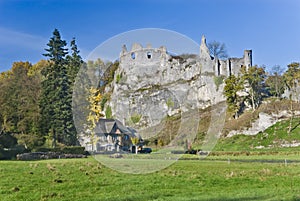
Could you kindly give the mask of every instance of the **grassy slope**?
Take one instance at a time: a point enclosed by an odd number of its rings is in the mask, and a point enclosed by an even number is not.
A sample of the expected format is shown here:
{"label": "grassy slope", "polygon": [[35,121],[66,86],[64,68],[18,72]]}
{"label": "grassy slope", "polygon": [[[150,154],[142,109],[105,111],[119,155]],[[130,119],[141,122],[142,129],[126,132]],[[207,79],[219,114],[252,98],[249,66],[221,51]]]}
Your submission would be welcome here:
{"label": "grassy slope", "polygon": [[[224,138],[219,139],[217,146],[215,148],[216,151],[251,151],[255,150],[276,151],[296,151],[300,150],[300,147],[296,147],[292,148],[291,147],[283,148],[282,149],[281,144],[291,143],[294,141],[300,142],[300,125],[299,127],[300,118],[295,118],[292,122],[293,128],[294,128],[290,134],[288,134],[289,120],[284,120],[279,122],[265,130],[265,131],[253,136],[239,135],[234,136],[230,138]],[[261,149],[257,149],[258,146],[262,146],[266,148]]]}
{"label": "grassy slope", "polygon": [[[218,144],[216,146],[214,150],[217,151],[263,151],[261,150],[270,151],[275,151],[279,150],[284,151],[295,151],[300,151],[300,147],[292,148],[281,148],[280,145],[284,143],[296,141],[300,142],[300,124],[300,118],[295,118],[293,121],[293,128],[292,132],[288,135],[287,131],[289,126],[289,118],[286,118],[267,129],[265,131],[253,136],[237,135],[230,138],[222,137],[218,140]],[[224,136],[232,130],[242,130],[251,126],[251,123],[257,119],[260,112],[263,112],[268,114],[275,113],[285,110],[289,110],[290,103],[288,100],[284,100],[278,101],[270,99],[265,103],[260,106],[255,112],[247,111],[243,114],[237,119],[233,119],[227,118],[223,130]],[[200,148],[205,135],[208,128],[209,123],[209,115],[205,115],[201,120],[199,124],[199,129],[197,137],[192,147],[196,149]],[[294,110],[300,111],[300,103],[294,103],[293,106]],[[267,148],[261,149],[254,149],[259,146],[263,146]]]}
{"label": "grassy slope", "polygon": [[255,200],[300,200],[300,165],[296,164],[285,166],[281,164],[239,163],[235,163],[203,161],[180,161],[165,169],[155,173],[143,175],[134,175],[118,173],[103,166],[91,158],[86,159],[69,159],[38,161],[31,162],[13,161],[0,161],[0,195],[1,201],[24,200],[86,200],[90,201],[97,200],[111,201],[162,200]]}

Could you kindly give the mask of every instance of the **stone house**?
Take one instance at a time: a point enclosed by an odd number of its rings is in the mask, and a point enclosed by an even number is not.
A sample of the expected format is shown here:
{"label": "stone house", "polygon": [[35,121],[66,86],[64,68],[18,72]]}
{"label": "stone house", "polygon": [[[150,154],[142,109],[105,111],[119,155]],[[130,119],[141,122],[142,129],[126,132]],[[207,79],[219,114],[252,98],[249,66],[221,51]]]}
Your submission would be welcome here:
{"label": "stone house", "polygon": [[135,130],[131,128],[124,126],[119,120],[115,119],[100,119],[95,128],[95,132],[97,141],[96,146],[96,150],[97,152],[106,151],[113,151],[117,152],[122,151],[127,151],[131,148],[132,144],[131,138],[138,137],[138,136]]}

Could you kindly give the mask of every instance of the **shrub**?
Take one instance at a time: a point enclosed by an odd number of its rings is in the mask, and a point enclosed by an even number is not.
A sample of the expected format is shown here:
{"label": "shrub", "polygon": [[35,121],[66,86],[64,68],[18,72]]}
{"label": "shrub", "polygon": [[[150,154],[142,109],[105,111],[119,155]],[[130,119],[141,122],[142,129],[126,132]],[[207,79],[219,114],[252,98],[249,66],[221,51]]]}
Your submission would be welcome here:
{"label": "shrub", "polygon": [[67,146],[63,147],[49,148],[44,147],[40,147],[33,150],[33,152],[56,152],[66,154],[86,154],[85,149],[84,147],[78,146]]}
{"label": "shrub", "polygon": [[168,108],[173,108],[174,106],[174,102],[170,97],[166,102]]}
{"label": "shrub", "polygon": [[105,111],[105,115],[107,119],[112,118],[112,111],[110,106],[107,106],[106,110]]}
{"label": "shrub", "polygon": [[122,77],[122,75],[121,74],[117,74],[116,79],[116,81],[117,85],[120,81]]}
{"label": "shrub", "polygon": [[101,110],[103,110],[105,106],[105,105],[107,102],[108,101],[109,101],[111,97],[111,93],[107,93],[103,94],[103,95],[101,99],[100,106],[101,106]]}
{"label": "shrub", "polygon": [[15,159],[18,153],[19,154],[24,153],[25,149],[24,146],[20,145],[18,145],[13,148],[5,149],[0,148],[0,160],[8,160]]}
{"label": "shrub", "polygon": [[214,79],[215,84],[217,88],[218,91],[219,89],[219,87],[223,82],[225,78],[226,77],[222,75],[220,76],[215,76]]}
{"label": "shrub", "polygon": [[140,114],[134,113],[131,117],[131,121],[135,124],[139,122],[141,118],[141,115]]}
{"label": "shrub", "polygon": [[61,147],[61,152],[65,154],[85,154],[85,147],[77,146],[67,146],[62,148]]}

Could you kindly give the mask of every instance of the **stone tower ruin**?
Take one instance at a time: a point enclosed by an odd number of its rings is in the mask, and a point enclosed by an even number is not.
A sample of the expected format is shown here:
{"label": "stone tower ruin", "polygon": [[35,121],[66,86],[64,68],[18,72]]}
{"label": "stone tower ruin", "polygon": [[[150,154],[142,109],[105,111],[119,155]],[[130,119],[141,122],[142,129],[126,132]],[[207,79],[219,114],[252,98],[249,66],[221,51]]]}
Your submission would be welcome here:
{"label": "stone tower ruin", "polygon": [[[201,73],[207,73],[216,76],[223,76],[227,77],[231,75],[239,75],[241,67],[245,66],[247,68],[252,66],[252,50],[244,50],[244,55],[240,58],[232,57],[224,60],[212,57],[206,43],[206,39],[205,36],[202,36],[200,47],[199,57],[194,57],[189,59],[195,60],[199,66]],[[162,46],[158,48],[154,48],[149,44],[145,47],[137,43],[134,43],[130,51],[128,51],[126,46],[124,45],[120,54],[120,62],[124,68],[130,68],[136,66],[153,66],[158,65],[172,68],[173,64],[170,62],[170,58],[177,59],[180,64],[180,54],[177,58],[169,54],[168,53],[166,47]]]}

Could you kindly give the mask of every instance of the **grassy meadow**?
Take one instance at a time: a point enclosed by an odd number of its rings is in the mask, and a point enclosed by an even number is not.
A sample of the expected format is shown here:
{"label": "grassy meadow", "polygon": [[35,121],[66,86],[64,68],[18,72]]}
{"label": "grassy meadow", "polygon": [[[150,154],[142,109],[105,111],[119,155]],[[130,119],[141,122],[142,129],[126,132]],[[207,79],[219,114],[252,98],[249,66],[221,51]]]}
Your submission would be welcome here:
{"label": "grassy meadow", "polygon": [[91,157],[86,159],[67,159],[32,161],[0,161],[0,201],[26,200],[30,201],[41,200],[65,200],[110,201],[165,200],[176,200],[180,201],[187,200],[292,200],[300,200],[300,163],[263,163],[255,162],[245,163],[223,160],[216,161],[212,160],[180,160],[172,165],[158,172],[147,174],[124,174],[110,169],[102,165]]}
{"label": "grassy meadow", "polygon": [[[84,159],[66,159],[31,161],[0,161],[0,201],[55,201],[79,200],[94,201],[162,201],[166,200],[175,201],[182,201],[223,200],[228,201],[247,200],[279,200],[300,201],[300,147],[282,147],[286,145],[300,142],[300,117],[295,117],[292,123],[292,131],[288,135],[287,130],[290,124],[289,119],[283,119],[259,134],[253,136],[237,135],[230,138],[221,137],[209,157],[193,155],[183,155],[175,164],[171,161],[169,166],[159,171],[146,174],[126,174],[111,169],[100,163],[91,157]],[[233,120],[225,125],[225,129],[239,129],[249,126],[251,121],[244,121],[253,119],[259,114],[247,113],[237,120]],[[131,170],[135,172],[141,171],[135,164],[131,164],[130,157],[106,161],[102,158],[102,162]],[[199,129],[199,134],[193,147],[195,149],[201,148],[203,137],[207,127],[203,126],[209,124],[210,116],[204,112]],[[163,159],[152,160],[155,152],[148,155],[137,155],[136,164],[142,163],[145,159],[150,158],[145,168],[157,167]],[[273,112],[276,108],[288,105],[273,101],[271,106],[267,104],[262,112]],[[170,121],[168,126],[177,128],[176,121]],[[166,165],[163,161],[162,166]]]}

